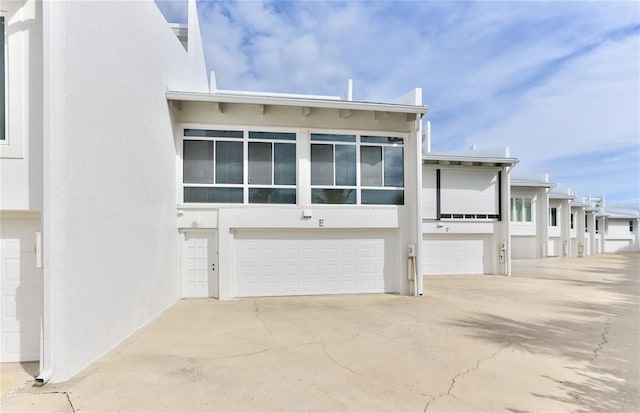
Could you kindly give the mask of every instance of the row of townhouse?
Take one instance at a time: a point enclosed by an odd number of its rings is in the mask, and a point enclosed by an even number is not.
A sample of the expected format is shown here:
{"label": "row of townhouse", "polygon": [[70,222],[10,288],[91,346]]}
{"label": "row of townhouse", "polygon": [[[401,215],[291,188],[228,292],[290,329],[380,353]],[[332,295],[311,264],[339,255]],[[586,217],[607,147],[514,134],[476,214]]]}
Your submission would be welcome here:
{"label": "row of townhouse", "polygon": [[[637,216],[628,237],[594,199],[559,201],[554,222],[566,225],[565,210],[575,209],[574,226],[556,233],[548,223],[547,209],[556,204],[549,184],[520,186],[509,177],[517,161],[505,150],[473,150],[438,154],[430,151],[430,134],[423,134],[423,118],[427,111],[418,88],[390,103],[353,101],[350,87],[346,97],[256,93],[217,89],[215,78],[206,71],[195,0],[190,0],[187,27],[169,26],[153,2],[63,2],[26,0],[0,1],[2,134],[0,138],[1,297],[0,356],[2,361],[40,360],[39,382],[67,380],[183,297],[211,297],[219,299],[260,296],[371,293],[423,294],[423,274],[510,274],[511,256],[544,256],[551,250],[587,254],[625,243],[637,249]],[[598,222],[618,238],[607,243],[596,226]],[[565,249],[564,237],[580,236]]]}
{"label": "row of townhouse", "polygon": [[605,207],[605,197],[578,196],[568,188],[559,187],[556,183],[550,182],[547,174],[538,174],[520,175],[514,174],[511,181],[511,194],[512,258],[517,259],[548,257],[581,257],[600,253],[640,251],[640,232],[638,232],[639,212],[634,210],[610,209]]}

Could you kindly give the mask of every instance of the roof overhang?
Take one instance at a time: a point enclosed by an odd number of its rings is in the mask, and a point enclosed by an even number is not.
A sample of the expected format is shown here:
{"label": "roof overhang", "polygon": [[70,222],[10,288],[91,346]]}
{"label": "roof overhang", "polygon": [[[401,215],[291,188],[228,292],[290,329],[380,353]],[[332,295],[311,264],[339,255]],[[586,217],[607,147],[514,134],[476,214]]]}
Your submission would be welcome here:
{"label": "roof overhang", "polygon": [[383,113],[401,113],[415,115],[416,120],[428,112],[428,106],[411,105],[388,103],[379,103],[341,100],[328,97],[318,97],[299,95],[288,95],[237,93],[223,93],[219,92],[211,93],[182,92],[177,91],[166,91],[166,100],[177,102],[207,102],[219,104],[243,104],[285,106],[308,108],[338,109],[348,111],[366,111]]}
{"label": "roof overhang", "polygon": [[449,165],[472,166],[512,166],[518,163],[518,159],[514,158],[496,157],[478,157],[449,155],[423,155],[422,160],[423,165]]}
{"label": "roof overhang", "polygon": [[553,188],[557,186],[557,184],[548,182],[544,182],[524,181],[519,181],[511,179],[511,186],[524,187],[545,188]]}
{"label": "roof overhang", "polygon": [[549,198],[554,199],[560,199],[571,200],[575,199],[575,196],[566,194],[549,193]]}

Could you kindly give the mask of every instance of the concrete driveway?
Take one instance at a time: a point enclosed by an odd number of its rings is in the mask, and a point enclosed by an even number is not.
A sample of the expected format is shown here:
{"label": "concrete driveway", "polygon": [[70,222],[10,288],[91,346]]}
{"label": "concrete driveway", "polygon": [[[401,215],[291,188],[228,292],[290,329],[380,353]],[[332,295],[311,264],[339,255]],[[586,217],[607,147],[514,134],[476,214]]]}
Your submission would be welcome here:
{"label": "concrete driveway", "polygon": [[620,254],[574,259],[546,259],[514,262],[514,276],[446,276],[425,278],[425,297],[415,298],[393,295],[269,298],[223,302],[211,300],[182,300],[138,333],[69,382],[32,388],[33,365],[6,364],[2,366],[2,411],[396,411],[419,412],[433,411],[584,412],[638,411],[640,406],[639,335],[640,254]]}

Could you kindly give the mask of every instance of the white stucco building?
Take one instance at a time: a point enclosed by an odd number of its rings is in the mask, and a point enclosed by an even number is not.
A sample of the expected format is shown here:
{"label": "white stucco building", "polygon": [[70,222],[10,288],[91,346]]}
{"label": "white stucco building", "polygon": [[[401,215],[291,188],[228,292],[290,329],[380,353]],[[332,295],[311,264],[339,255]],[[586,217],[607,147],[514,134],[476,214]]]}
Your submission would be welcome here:
{"label": "white stucco building", "polygon": [[558,185],[550,182],[547,174],[514,174],[511,178],[510,220],[511,224],[511,253],[513,259],[539,258],[547,256],[549,248],[549,220],[550,216],[549,201],[549,191]]}
{"label": "white stucco building", "polygon": [[509,210],[510,190],[509,175],[517,160],[510,156],[508,148],[493,149],[473,149],[462,151],[439,153],[429,152],[422,157],[422,274],[510,274],[510,239]]}
{"label": "white stucco building", "polygon": [[285,95],[218,90],[206,72],[194,0],[190,4],[188,28],[169,26],[153,2],[0,2],[5,39],[6,132],[1,141],[2,292],[1,361],[41,360],[40,382],[67,380],[182,297],[216,297],[220,299],[255,296],[387,292],[420,295],[422,278],[415,276],[421,263],[421,184],[422,175],[421,122],[426,111],[419,88],[389,103],[358,102],[333,96]]}
{"label": "white stucco building", "polygon": [[571,211],[571,202],[575,197],[570,189],[557,186],[548,191],[549,204],[547,254],[547,256],[566,257],[570,257],[572,248],[571,244],[572,240],[571,233],[572,220]]}
{"label": "white stucco building", "polygon": [[640,238],[638,228],[640,221],[640,215],[637,210],[611,209],[606,208],[606,215],[604,252],[621,252],[640,251]]}

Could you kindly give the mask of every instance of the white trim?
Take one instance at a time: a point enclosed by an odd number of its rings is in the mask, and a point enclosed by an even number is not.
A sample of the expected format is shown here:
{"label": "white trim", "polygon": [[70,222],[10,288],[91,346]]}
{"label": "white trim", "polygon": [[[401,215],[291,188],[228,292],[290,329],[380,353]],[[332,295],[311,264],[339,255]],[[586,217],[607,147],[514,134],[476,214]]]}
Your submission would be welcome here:
{"label": "white trim", "polygon": [[171,91],[166,91],[167,100],[202,102],[231,103],[247,104],[288,106],[317,108],[391,112],[424,115],[429,109],[425,106],[396,104],[386,103],[359,102],[338,100],[326,97],[318,97],[302,95],[276,95],[272,94],[266,95],[250,92],[243,93],[227,91],[224,92],[218,91],[214,93],[202,93]]}

